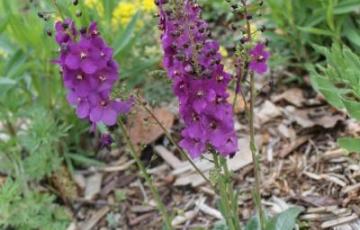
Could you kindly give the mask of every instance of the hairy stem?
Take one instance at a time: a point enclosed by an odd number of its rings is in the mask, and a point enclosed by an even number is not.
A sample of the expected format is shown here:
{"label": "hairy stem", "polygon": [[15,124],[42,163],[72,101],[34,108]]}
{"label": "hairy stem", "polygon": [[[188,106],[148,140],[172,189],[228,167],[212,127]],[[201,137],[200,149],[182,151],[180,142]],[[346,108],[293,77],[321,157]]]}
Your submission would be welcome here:
{"label": "hairy stem", "polygon": [[147,172],[143,164],[137,154],[137,152],[132,142],[131,141],[126,128],[124,124],[121,120],[118,121],[119,125],[125,138],[125,140],[127,144],[130,149],[130,153],[132,157],[136,162],[142,174],[142,175],[150,188],[151,191],[154,197],[157,204],[157,206],[162,215],[163,216],[166,227],[167,230],[169,230],[173,229],[171,225],[170,216],[169,218],[168,212],[165,206],[161,200],[159,193],[152,180],[150,176]]}
{"label": "hairy stem", "polygon": [[230,201],[229,199],[229,195],[226,184],[227,184],[227,180],[226,179],[222,173],[221,162],[217,153],[213,151],[212,151],[215,168],[219,176],[217,183],[220,194],[220,203],[222,207],[224,217],[230,230],[238,230],[235,226],[233,220],[233,218],[231,204],[232,198]]}
{"label": "hairy stem", "polygon": [[[250,149],[252,154],[252,158],[254,165],[255,186],[254,193],[254,201],[259,217],[261,228],[263,230],[265,229],[265,222],[264,215],[261,202],[260,177],[260,166],[256,147],[255,140],[254,117],[254,106],[255,100],[256,94],[255,96],[255,91],[254,72],[250,70],[250,99],[249,118],[250,140]],[[251,28],[250,23],[248,19],[248,14],[246,2],[245,0],[241,0],[244,8],[245,15],[246,21],[247,33],[248,41],[252,40]]]}
{"label": "hairy stem", "polygon": [[178,144],[172,137],[168,131],[155,115],[148,106],[144,105],[138,98],[137,100],[138,102],[150,115],[160,127],[162,129],[166,136],[170,141],[182,155],[182,156],[186,158],[192,166],[202,178],[214,188],[213,184],[211,182],[204,174],[196,165],[188,155]]}
{"label": "hairy stem", "polygon": [[238,215],[238,209],[237,194],[234,193],[233,183],[231,181],[232,177],[225,158],[221,158],[220,161],[220,163],[223,169],[225,177],[226,193],[227,197],[228,195],[228,200],[231,212],[231,218],[232,222],[235,227],[235,229],[240,230],[241,228]]}

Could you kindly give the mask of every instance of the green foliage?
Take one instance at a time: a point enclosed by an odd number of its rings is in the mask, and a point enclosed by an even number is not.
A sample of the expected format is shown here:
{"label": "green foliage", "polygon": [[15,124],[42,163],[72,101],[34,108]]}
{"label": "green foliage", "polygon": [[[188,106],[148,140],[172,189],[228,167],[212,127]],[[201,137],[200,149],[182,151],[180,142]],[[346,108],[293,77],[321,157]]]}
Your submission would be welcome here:
{"label": "green foliage", "polygon": [[[302,208],[298,207],[291,207],[284,211],[271,218],[267,218],[266,225],[264,230],[291,230],[295,229],[296,220],[299,215],[303,210]],[[245,230],[260,230],[260,225],[258,216],[256,215],[250,219],[245,227]]]}
{"label": "green foliage", "polygon": [[21,186],[18,182],[8,179],[0,189],[0,228],[5,229],[8,227],[12,227],[16,229],[27,230],[45,230],[49,229],[60,230],[66,229],[69,223],[70,218],[68,213],[63,209],[53,203],[54,197],[49,195],[31,191],[23,194]]}
{"label": "green foliage", "polygon": [[360,25],[360,19],[359,15],[360,1],[356,0],[304,0],[300,1],[296,0],[268,0],[264,1],[270,9],[266,15],[268,22],[267,26],[274,30],[269,30],[266,34],[270,39],[272,47],[277,59],[281,62],[285,62],[290,63],[294,60],[301,64],[304,60],[309,62],[319,59],[319,54],[311,47],[314,45],[328,45],[335,41],[341,43],[346,43],[354,49],[360,50],[360,35],[359,31]]}
{"label": "green foliage", "polygon": [[355,152],[360,153],[360,139],[358,138],[342,137],[337,140],[337,142],[340,146],[341,147],[351,152]]}
{"label": "green foliage", "polygon": [[302,208],[296,207],[291,207],[275,216],[276,217],[271,218],[269,222],[267,223],[266,230],[292,230],[295,228],[296,220],[298,216],[303,210]]}
{"label": "green foliage", "polygon": [[[344,46],[342,49],[339,45],[333,45],[331,49],[328,49],[324,47],[316,46],[316,49],[326,57],[326,64],[308,65],[311,75],[311,80],[313,87],[323,95],[330,104],[339,109],[345,110],[349,115],[351,117],[360,121],[360,81],[359,77],[360,67],[360,57],[354,53],[348,48]],[[340,146],[350,151],[360,152],[360,142],[358,139],[344,138],[338,141]]]}
{"label": "green foliage", "polygon": [[348,112],[350,116],[360,121],[360,80],[358,76],[360,69],[360,58],[347,47],[342,48],[338,45],[333,45],[331,49],[317,46],[316,49],[326,57],[326,64],[308,65],[311,75],[311,82],[315,89],[322,93],[329,103],[339,109],[344,109]]}

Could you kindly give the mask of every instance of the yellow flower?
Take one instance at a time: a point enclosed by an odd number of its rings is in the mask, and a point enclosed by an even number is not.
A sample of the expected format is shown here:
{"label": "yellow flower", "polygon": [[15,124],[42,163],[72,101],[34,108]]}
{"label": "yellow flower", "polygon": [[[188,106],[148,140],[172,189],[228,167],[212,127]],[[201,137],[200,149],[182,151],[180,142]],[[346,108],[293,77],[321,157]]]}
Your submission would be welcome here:
{"label": "yellow flower", "polygon": [[228,53],[226,49],[222,46],[221,45],[219,50],[220,54],[224,57],[227,57],[228,55]]}
{"label": "yellow flower", "polygon": [[[139,9],[140,10],[146,13],[153,12],[156,8],[156,4],[155,6],[154,0],[121,0],[116,7],[113,12],[112,19],[112,26],[115,27],[122,25],[122,26],[126,26],[130,21],[136,13]],[[137,28],[138,28],[142,27],[144,23],[140,19],[137,23]]]}
{"label": "yellow flower", "polygon": [[260,39],[261,33],[257,28],[255,24],[250,24],[250,28],[251,34],[253,40],[256,41]]}
{"label": "yellow flower", "polygon": [[97,12],[99,16],[103,16],[104,14],[104,10],[103,5],[100,0],[85,0],[84,3],[86,6],[92,9],[95,9]]}
{"label": "yellow flower", "polygon": [[156,4],[155,6],[154,0],[143,0],[142,3],[142,8],[141,6],[142,10],[144,10],[146,12],[151,12],[155,10],[156,8]]}
{"label": "yellow flower", "polygon": [[123,25],[127,25],[135,14],[136,12],[136,5],[133,3],[125,2],[121,1],[114,10],[113,13],[112,22],[112,26],[117,27],[115,26]]}

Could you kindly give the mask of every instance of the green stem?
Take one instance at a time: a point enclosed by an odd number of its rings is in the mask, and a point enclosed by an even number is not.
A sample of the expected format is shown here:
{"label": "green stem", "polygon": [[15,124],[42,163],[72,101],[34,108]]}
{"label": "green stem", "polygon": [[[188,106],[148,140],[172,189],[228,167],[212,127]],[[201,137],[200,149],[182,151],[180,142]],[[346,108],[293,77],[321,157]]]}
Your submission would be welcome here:
{"label": "green stem", "polygon": [[159,193],[153,182],[151,178],[147,172],[143,164],[139,158],[137,154],[137,152],[132,142],[131,141],[126,128],[124,124],[121,120],[118,121],[119,125],[122,131],[125,138],[125,140],[130,149],[130,153],[132,157],[136,162],[139,168],[153,195],[157,204],[157,206],[163,217],[165,222],[166,228],[167,230],[171,230],[172,228],[171,222],[169,217],[168,212],[165,206],[161,200]]}
{"label": "green stem", "polygon": [[254,119],[254,111],[255,95],[255,91],[254,74],[252,71],[250,74],[250,109],[249,113],[250,133],[250,148],[252,155],[252,159],[254,163],[255,186],[255,190],[254,194],[255,198],[255,203],[258,213],[261,226],[261,229],[265,230],[265,225],[264,214],[262,208],[261,199],[260,180],[261,182],[260,175],[260,166],[256,147],[255,140]]}
{"label": "green stem", "polygon": [[[252,154],[252,158],[254,165],[255,186],[254,193],[254,201],[259,217],[260,224],[261,230],[265,230],[265,222],[264,215],[261,202],[260,177],[260,167],[255,141],[254,117],[255,90],[254,72],[250,70],[250,106],[248,114],[249,114],[250,144],[250,149]],[[246,16],[246,21],[248,41],[252,41],[252,37],[250,23]],[[249,15],[248,14],[247,6],[245,0],[241,0],[242,4],[243,4],[245,16]]]}
{"label": "green stem", "polygon": [[217,153],[213,151],[212,151],[215,168],[218,174],[219,174],[218,187],[220,194],[220,201],[225,219],[230,230],[238,230],[235,226],[233,221],[232,210],[231,205],[229,199],[229,194],[226,187],[226,182],[223,175],[222,174],[221,162],[219,162],[219,158]]}
{"label": "green stem", "polygon": [[172,137],[168,131],[151,110],[138,99],[137,98],[138,103],[146,110],[159,126],[163,131],[165,135],[176,148],[181,154],[181,155],[187,159],[192,166],[202,178],[214,188],[213,184],[211,182],[196,165],[188,155],[178,144]]}
{"label": "green stem", "polygon": [[63,20],[65,20],[65,18],[59,6],[56,1],[57,0],[52,0],[53,5],[55,6],[56,10],[62,19]]}
{"label": "green stem", "polygon": [[227,185],[227,192],[229,202],[230,200],[230,205],[232,217],[232,221],[235,226],[235,228],[240,230],[241,228],[238,215],[238,211],[237,194],[234,193],[234,190],[232,181],[232,177],[225,158],[221,158],[220,161],[222,167],[225,175],[225,185]]}

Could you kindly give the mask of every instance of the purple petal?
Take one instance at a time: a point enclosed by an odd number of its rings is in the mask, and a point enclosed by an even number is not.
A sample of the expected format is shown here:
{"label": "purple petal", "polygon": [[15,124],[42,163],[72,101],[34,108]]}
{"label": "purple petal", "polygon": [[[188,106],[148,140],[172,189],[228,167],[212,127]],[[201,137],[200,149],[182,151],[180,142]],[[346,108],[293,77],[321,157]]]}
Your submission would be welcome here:
{"label": "purple petal", "polygon": [[116,111],[110,108],[109,108],[105,110],[104,109],[102,116],[102,120],[106,125],[111,126],[115,124],[116,124],[117,119],[117,115]]}
{"label": "purple petal", "polygon": [[79,56],[72,53],[71,53],[67,55],[65,59],[65,63],[67,67],[73,70],[78,69],[80,66],[80,58]]}
{"label": "purple petal", "polygon": [[82,119],[85,118],[89,115],[89,112],[90,108],[88,103],[87,102],[83,102],[79,104],[76,111],[78,117]]}
{"label": "purple petal", "polygon": [[90,74],[94,74],[96,72],[97,68],[96,64],[91,60],[88,58],[87,58],[81,62],[81,68],[85,73]]}
{"label": "purple petal", "polygon": [[92,122],[96,122],[95,123],[100,121],[102,117],[103,112],[103,108],[101,106],[97,106],[93,108],[92,108],[90,112],[90,119]]}
{"label": "purple petal", "polygon": [[118,99],[117,99],[113,102],[111,106],[119,113],[122,114],[130,112],[131,109],[134,102],[135,101],[131,98],[125,101],[122,101]]}
{"label": "purple petal", "polygon": [[74,105],[78,103],[78,97],[75,92],[71,91],[70,90],[67,94],[67,100],[70,104]]}

